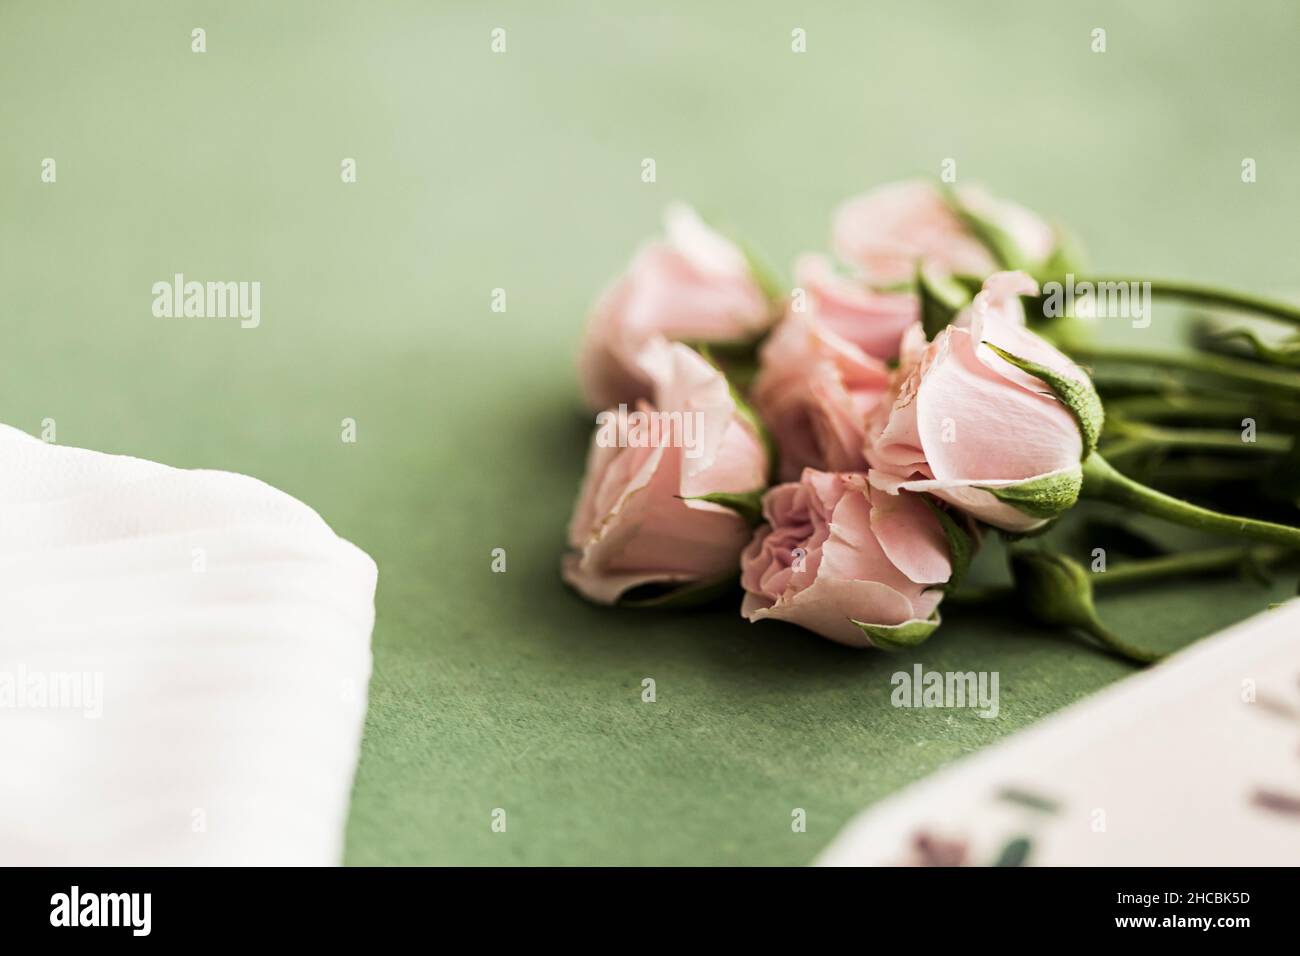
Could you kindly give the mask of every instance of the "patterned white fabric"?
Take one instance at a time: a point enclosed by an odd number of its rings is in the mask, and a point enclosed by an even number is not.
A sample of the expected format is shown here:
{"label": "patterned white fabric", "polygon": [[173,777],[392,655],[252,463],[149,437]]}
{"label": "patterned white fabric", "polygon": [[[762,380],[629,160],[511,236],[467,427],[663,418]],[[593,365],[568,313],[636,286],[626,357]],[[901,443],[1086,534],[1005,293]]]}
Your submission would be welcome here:
{"label": "patterned white fabric", "polygon": [[1300,705],[1300,599],[1232,626],[994,746],[951,765],[873,806],[848,824],[817,860],[821,865],[987,865],[1005,859],[1008,847],[1020,846],[1027,866],[1292,866],[1300,856],[1300,774],[1296,759]]}

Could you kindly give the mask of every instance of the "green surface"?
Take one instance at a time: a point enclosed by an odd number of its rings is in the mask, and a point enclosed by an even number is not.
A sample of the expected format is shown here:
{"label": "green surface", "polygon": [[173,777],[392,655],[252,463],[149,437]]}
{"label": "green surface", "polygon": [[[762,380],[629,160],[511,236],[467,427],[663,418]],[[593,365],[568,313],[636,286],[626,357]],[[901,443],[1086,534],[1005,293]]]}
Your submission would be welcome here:
{"label": "green surface", "polygon": [[[60,442],[191,466],[246,471],[304,499],[380,564],[374,681],[347,842],[349,863],[804,863],[852,813],[891,791],[1130,672],[1128,667],[1062,638],[954,610],[932,642],[902,656],[850,652],[783,625],[747,626],[730,610],[708,614],[620,613],[586,606],[560,586],[557,563],[591,418],[581,414],[571,362],[586,306],[675,196],[731,221],[778,263],[824,243],[832,204],[861,187],[957,162],[962,181],[980,180],[1074,226],[1103,271],[1138,270],[1270,290],[1300,287],[1297,5],[1277,4],[836,4],[801,13],[789,4],[614,4],[6,3],[0,6],[0,327],[4,358],[0,419],[35,433],[53,417]],[[1227,579],[1101,603],[1115,629],[1172,644],[1212,631],[1277,596]],[[928,668],[1000,671],[1001,717],[891,709],[889,675],[916,660]],[[178,271],[197,279],[261,280],[262,327],[243,331],[233,321],[153,319],[150,286]],[[489,53],[489,30],[507,28],[508,53]],[[359,182],[340,183],[341,158],[357,158]],[[1108,29],[1108,53],[1090,53],[1089,32]],[[640,183],[640,160],[657,159],[658,183]],[[206,28],[208,53],[190,53],[192,27]],[[807,29],[808,53],[790,53],[792,28]],[[58,183],[40,183],[42,158],[57,159]],[[1240,183],[1240,161],[1257,159],[1258,183]],[[493,288],[508,289],[508,313],[489,311]],[[342,418],[357,419],[358,443],[340,442]],[[494,547],[508,549],[508,573],[490,572]],[[790,832],[793,807],[807,809],[807,833]],[[494,807],[508,810],[507,833],[490,832]],[[641,703],[642,678],[657,680],[658,702]],[[1165,334],[1165,312],[1135,346]]]}

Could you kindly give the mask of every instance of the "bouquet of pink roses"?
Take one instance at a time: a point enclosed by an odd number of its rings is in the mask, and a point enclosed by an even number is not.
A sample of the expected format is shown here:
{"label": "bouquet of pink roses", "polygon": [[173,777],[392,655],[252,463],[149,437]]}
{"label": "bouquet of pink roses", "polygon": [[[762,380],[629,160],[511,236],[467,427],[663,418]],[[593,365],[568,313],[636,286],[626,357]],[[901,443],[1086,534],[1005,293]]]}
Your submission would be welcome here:
{"label": "bouquet of pink roses", "polygon": [[[741,247],[682,205],[668,209],[665,236],[646,245],[594,306],[579,360],[583,389],[597,420],[585,478],[570,524],[563,578],[589,601],[634,606],[719,599],[741,585],[745,618],[786,620],[844,644],[893,648],[915,645],[939,627],[942,599],[1003,597],[1041,621],[1084,630],[1114,651],[1142,661],[1153,657],[1107,630],[1092,607],[1092,586],[1282,561],[1299,548],[1295,439],[1300,430],[1300,344],[1288,326],[1300,325],[1300,309],[1257,297],[1186,284],[1076,278],[1077,256],[1064,234],[1028,210],[978,191],[906,181],[850,200],[835,211],[831,257],[809,253],[796,261],[793,287],[782,291]],[[1254,539],[1263,545],[1165,553],[1089,571],[1067,554],[1042,548],[1037,536],[1086,498],[1212,533]],[[1150,324],[1150,292],[1231,311],[1233,323],[1203,319],[1195,327],[1201,352],[1186,354],[1104,347],[1094,343],[1101,319],[1121,316]],[[1011,588],[954,592],[987,527],[1010,538]],[[1216,507],[1226,491],[1231,501],[1255,500],[1261,516],[1229,516]],[[1168,493],[1180,484],[1194,501]]]}

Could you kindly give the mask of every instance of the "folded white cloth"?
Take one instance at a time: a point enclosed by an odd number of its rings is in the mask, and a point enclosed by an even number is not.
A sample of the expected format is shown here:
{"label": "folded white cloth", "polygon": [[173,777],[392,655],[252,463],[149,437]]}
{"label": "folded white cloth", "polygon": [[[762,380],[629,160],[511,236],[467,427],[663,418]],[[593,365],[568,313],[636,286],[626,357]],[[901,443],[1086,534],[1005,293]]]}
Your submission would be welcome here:
{"label": "folded white cloth", "polygon": [[311,508],[257,480],[233,473],[176,469],[147,461],[52,445],[0,424],[0,864],[338,864],[366,704],[377,567],[366,554],[337,536]]}

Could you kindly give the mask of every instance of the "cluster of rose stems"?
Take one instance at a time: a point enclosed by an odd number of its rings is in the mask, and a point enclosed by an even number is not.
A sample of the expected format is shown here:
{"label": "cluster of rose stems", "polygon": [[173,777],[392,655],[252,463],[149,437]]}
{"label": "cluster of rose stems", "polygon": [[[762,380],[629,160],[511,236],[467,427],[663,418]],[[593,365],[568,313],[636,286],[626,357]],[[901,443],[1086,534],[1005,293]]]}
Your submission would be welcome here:
{"label": "cluster of rose stems", "polygon": [[[1271,542],[1258,547],[1223,547],[1132,561],[1091,577],[1090,586],[1103,589],[1224,570],[1260,569],[1291,556],[1300,548],[1300,529],[1270,522],[1222,514],[1163,493],[1125,476],[1111,464],[1154,450],[1177,449],[1257,456],[1283,454],[1291,449],[1290,439],[1266,434],[1244,443],[1239,431],[1202,428],[1169,428],[1156,423],[1187,420],[1198,424],[1208,418],[1226,419],[1241,413],[1241,400],[1188,391],[1185,382],[1178,382],[1176,391],[1116,399],[1106,402],[1106,457],[1094,452],[1084,464],[1083,497],[1105,501],[1201,531]],[[1300,424],[1300,375],[1259,363],[1220,355],[1165,353],[1069,341],[1058,343],[1074,358],[1085,363],[1102,362],[1185,374],[1248,393],[1253,406],[1265,408],[1275,419]],[[1201,305],[1252,313],[1300,327],[1300,307],[1254,295],[1187,283],[1152,281],[1152,293]],[[1086,627],[1093,637],[1119,656],[1141,662],[1155,661],[1160,655],[1127,643],[1093,616]],[[1005,603],[1018,599],[1013,585],[959,589],[947,599],[958,605]],[[1215,461],[1210,469],[1202,465],[1195,476],[1203,480],[1234,480],[1257,475],[1257,462],[1234,468],[1232,462]],[[1132,282],[1098,278],[1092,283]]]}
{"label": "cluster of rose stems", "polygon": [[[1282,454],[1292,449],[1290,440],[1280,436],[1258,436],[1254,442],[1243,442],[1240,433],[1229,430],[1167,428],[1151,422],[1240,414],[1241,404],[1210,395],[1181,393],[1120,399],[1107,403],[1107,435],[1119,439],[1108,444],[1106,458],[1094,452],[1085,463],[1082,496],[1105,501],[1201,531],[1268,542],[1268,546],[1252,548],[1225,547],[1130,562],[1094,577],[1095,586],[1107,587],[1235,568],[1261,567],[1286,558],[1300,548],[1300,528],[1223,514],[1159,492],[1122,474],[1110,463],[1153,449],[1186,449],[1249,454]],[[1065,351],[1082,362],[1101,361],[1188,373],[1254,393],[1251,399],[1281,419],[1300,423],[1300,375],[1253,361],[1216,355],[1164,353],[1064,342]],[[1204,305],[1254,313],[1300,327],[1300,307],[1244,293],[1184,283],[1151,282],[1152,293]],[[960,603],[984,603],[1001,600],[1013,593],[1010,588],[967,589],[952,596]],[[1242,470],[1220,461],[1218,472],[1203,477],[1230,479],[1249,476],[1258,466],[1252,463]],[[1103,633],[1097,636],[1125,656],[1141,658],[1142,653]],[[1098,283],[1118,280],[1094,279]]]}
{"label": "cluster of rose stems", "polygon": [[[1199,425],[1208,418],[1226,420],[1241,413],[1243,395],[1222,398],[1224,389],[1243,394],[1250,407],[1266,410],[1273,419],[1300,424],[1300,376],[1291,370],[1217,354],[1158,352],[1069,340],[1057,343],[1073,358],[1086,364],[1101,362],[1179,373],[1213,384],[1210,393],[1195,391],[1184,378],[1173,382],[1174,390],[1154,395],[1143,395],[1106,401],[1106,455],[1095,451],[1084,461],[1081,497],[1105,502],[1203,532],[1268,542],[1256,547],[1223,547],[1132,561],[1091,577],[1089,587],[1107,588],[1225,570],[1257,570],[1295,555],[1300,549],[1300,528],[1256,519],[1224,514],[1163,493],[1127,476],[1111,464],[1151,451],[1176,449],[1252,456],[1285,454],[1293,449],[1290,438],[1265,434],[1245,443],[1239,431],[1207,428],[1173,428],[1158,423],[1183,420]],[[1253,295],[1193,284],[1152,281],[1153,294],[1206,306],[1252,313],[1300,327],[1300,307]],[[1139,662],[1151,662],[1162,656],[1124,641],[1089,611],[1088,620],[1080,625],[1115,654]],[[947,598],[957,604],[985,604],[1018,599],[1016,587],[961,588]],[[1214,468],[1199,467],[1194,478],[1226,480],[1257,476],[1258,462],[1248,462],[1246,469],[1232,469],[1232,462],[1214,461]],[[1096,284],[1133,280],[1091,279]]]}
{"label": "cluster of rose stems", "polygon": [[[1292,441],[1285,436],[1263,435],[1245,443],[1239,430],[1168,427],[1170,422],[1201,426],[1207,420],[1228,421],[1242,413],[1243,401],[1277,421],[1300,425],[1300,376],[1287,369],[1217,354],[1160,352],[1101,346],[1089,342],[1067,341],[1058,344],[1076,360],[1086,363],[1100,362],[1182,375],[1211,384],[1211,392],[1198,391],[1185,379],[1170,378],[1170,390],[1113,399],[1106,402],[1106,456],[1094,452],[1085,463],[1081,496],[1104,501],[1205,532],[1270,542],[1256,547],[1222,547],[1131,561],[1088,578],[1088,591],[1228,570],[1262,572],[1266,566],[1293,557],[1300,549],[1300,528],[1223,514],[1162,493],[1124,475],[1112,465],[1156,450],[1202,451],[1212,455],[1247,456],[1242,463],[1213,458],[1183,476],[1192,481],[1248,480],[1259,475],[1259,456],[1283,455],[1292,450]],[[1250,313],[1300,327],[1300,307],[1254,295],[1187,283],[1152,281],[1152,293],[1200,305]],[[1163,656],[1124,641],[1097,618],[1088,598],[1080,626],[1116,655],[1138,662],[1152,662]],[[964,588],[948,597],[958,605],[1008,603],[1019,599],[1015,586]],[[1098,284],[1120,280],[1091,279]],[[1224,390],[1238,393],[1223,398]]]}

